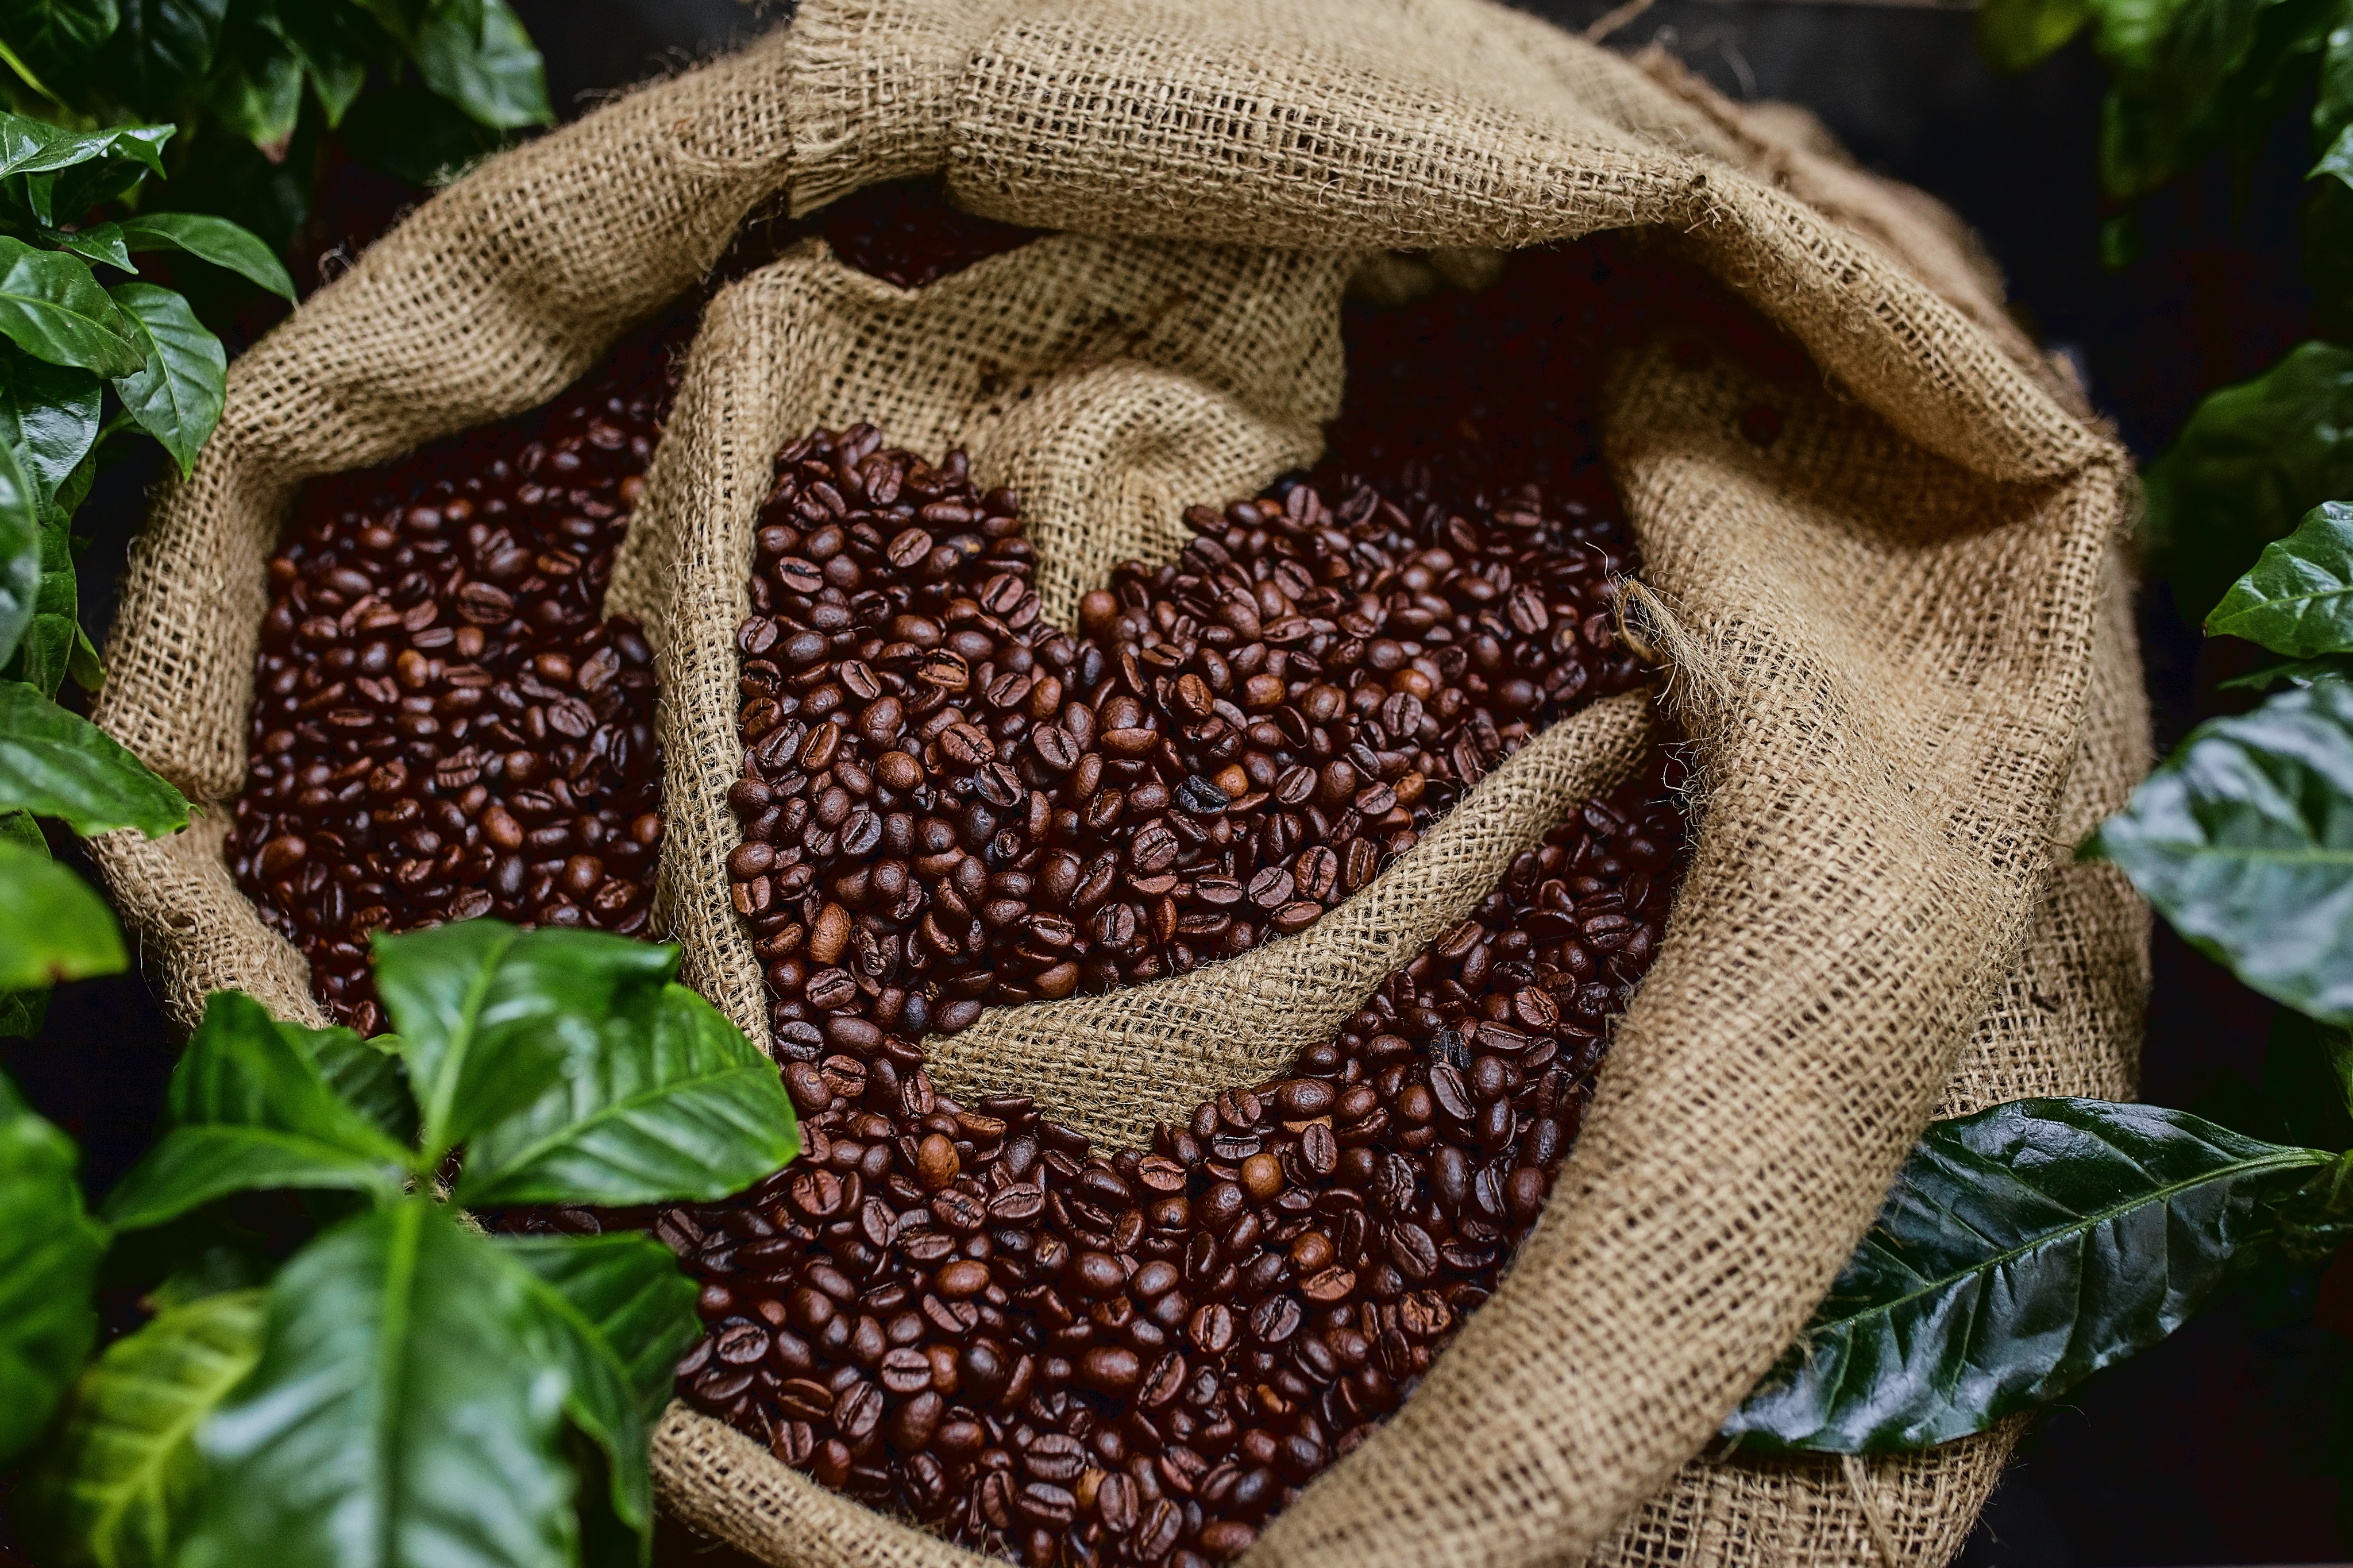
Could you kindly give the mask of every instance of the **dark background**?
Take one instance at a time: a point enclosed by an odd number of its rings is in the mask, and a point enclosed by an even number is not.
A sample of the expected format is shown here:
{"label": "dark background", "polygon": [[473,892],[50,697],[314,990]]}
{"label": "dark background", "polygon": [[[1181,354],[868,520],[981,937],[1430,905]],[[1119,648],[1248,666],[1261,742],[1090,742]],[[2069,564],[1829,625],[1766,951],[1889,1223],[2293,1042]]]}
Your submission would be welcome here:
{"label": "dark background", "polygon": [[[2008,278],[2016,311],[2048,345],[2073,357],[2099,407],[2143,458],[2158,450],[2202,392],[2261,370],[2306,332],[2311,300],[2297,273],[2294,213],[2307,154],[2299,123],[2284,121],[2255,168],[2235,173],[2218,163],[2149,204],[2146,257],[2122,273],[2099,267],[2094,155],[2103,73],[2081,44],[2022,77],[1997,77],[1978,57],[1968,11],[1924,5],[1664,0],[1616,32],[1620,47],[1658,43],[1734,97],[1782,99],[1811,108],[1862,163],[1942,197],[1976,227]],[[2163,1346],[2090,1381],[2037,1423],[1962,1559],[1973,1568],[2089,1568],[2339,1561],[2343,1436],[2332,1414],[2353,1382],[2353,1345],[2315,1325],[2345,1311],[2334,1278],[2273,1271],[2241,1285]],[[0,1064],[85,1147],[90,1187],[102,1192],[151,1136],[169,1062],[168,1036],[144,982],[128,975],[64,988],[39,1040],[0,1044]],[[2272,1009],[2159,929],[2143,1095],[2270,1135],[2265,1048]],[[546,58],[554,102],[569,118],[613,89],[693,61],[773,23],[783,12],[729,0],[513,0]],[[2140,620],[2161,749],[2217,706],[2200,646],[2158,590],[2146,595]],[[156,469],[132,464],[110,473],[78,521],[94,539],[82,568],[83,619],[101,643],[112,615],[114,581]],[[1609,9],[1608,0],[1521,0],[1525,8],[1581,27]],[[711,1563],[723,1557],[672,1530],[663,1556]]]}

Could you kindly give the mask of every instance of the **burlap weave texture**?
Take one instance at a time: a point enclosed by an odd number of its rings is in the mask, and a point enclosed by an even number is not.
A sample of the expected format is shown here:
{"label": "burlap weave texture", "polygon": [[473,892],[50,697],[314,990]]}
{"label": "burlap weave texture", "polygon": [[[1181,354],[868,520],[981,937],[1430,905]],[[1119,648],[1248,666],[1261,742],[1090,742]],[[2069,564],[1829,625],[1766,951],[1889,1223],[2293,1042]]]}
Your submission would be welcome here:
{"label": "burlap weave texture", "polygon": [[[736,773],[732,637],[773,452],[812,423],[873,419],[900,445],[968,447],[983,478],[1023,487],[1054,615],[1122,556],[1171,553],[1182,504],[1243,493],[1313,457],[1340,388],[1338,298],[1361,255],[1388,247],[1505,247],[1624,227],[1710,270],[1801,342],[1823,375],[1795,390],[1643,353],[1619,369],[1603,434],[1658,595],[1644,629],[1672,659],[1668,700],[1705,787],[1695,863],[1656,968],[1620,1029],[1585,1135],[1514,1272],[1390,1427],[1313,1487],[1252,1553],[1253,1563],[1852,1563],[1941,1561],[1959,1542],[2007,1445],[2000,1435],[1867,1471],[1692,1458],[1811,1309],[1928,1115],[2021,1092],[2126,1092],[2137,1031],[2147,918],[2110,871],[2063,867],[2059,846],[2121,798],[2147,753],[2122,578],[2105,554],[2122,520],[2124,460],[2006,320],[1994,282],[1934,205],[1854,171],[1796,121],[1731,109],[1658,62],[1632,63],[1479,0],[837,0],[744,55],[638,95],[486,167],[427,205],[234,368],[228,417],[192,480],[168,488],[134,559],[99,717],[212,814],[164,844],[111,836],[100,858],[184,1023],[210,986],[239,984],[287,1016],[315,1018],[300,961],[237,892],[220,858],[220,811],[237,787],[268,555],[297,484],[539,403],[703,272],[747,209],[783,185],[803,210],[871,180],[937,170],[976,211],[1067,231],[912,294],[851,273],[813,245],[734,286],[712,305],[610,601],[646,618],[662,668],[670,820],[659,911],[698,984],[761,1038],[765,1009],[716,866],[733,831],[719,795]],[[997,1016],[940,1051],[944,1076],[1048,1081],[1063,1113],[1113,1133],[1137,1126],[1136,1081],[1181,1100],[1243,1068],[1198,1044],[1265,994],[1208,972],[1098,1019],[1115,1032],[1150,1010],[1156,1054],[1040,1007]],[[824,1492],[736,1435],[673,1411],[655,1453],[668,1506],[778,1563],[947,1563],[970,1557]],[[1545,788],[1486,791],[1430,838],[1535,834],[1633,731],[1596,716],[1520,758]],[[1359,898],[1407,902],[1345,970],[1370,974],[1444,910],[1399,871]],[[1761,399],[1784,416],[1769,447],[1738,436],[1738,414]]]}

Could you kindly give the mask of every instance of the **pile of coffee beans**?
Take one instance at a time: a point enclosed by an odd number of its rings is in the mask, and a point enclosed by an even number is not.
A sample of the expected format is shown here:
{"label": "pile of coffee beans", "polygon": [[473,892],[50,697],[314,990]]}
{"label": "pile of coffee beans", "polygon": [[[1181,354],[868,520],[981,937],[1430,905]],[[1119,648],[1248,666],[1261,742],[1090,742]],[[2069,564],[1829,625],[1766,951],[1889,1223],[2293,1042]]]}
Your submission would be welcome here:
{"label": "pile of coffee beans", "polygon": [[1585,1108],[1606,1017],[1622,1007],[1656,950],[1683,830],[1656,766],[1523,853],[1476,913],[1392,976],[1334,1040],[1303,1051],[1290,1077],[1222,1093],[1182,1128],[1161,1127],[1149,1151],[1104,1154],[1015,1094],[960,1104],[936,1093],[908,1039],[871,1027],[840,1031],[822,1058],[786,1068],[807,1145],[802,1159],[738,1200],[666,1212],[656,1230],[704,1283],[699,1303],[709,1331],[680,1365],[681,1392],[831,1488],[1025,1563],[1199,1564],[1237,1555],[1296,1490],[1398,1405],[1495,1282],[1536,1216]]}
{"label": "pile of coffee beans", "polygon": [[284,548],[269,563],[274,598],[262,627],[247,786],[237,801],[228,854],[240,886],[311,963],[315,994],[338,1021],[372,1034],[385,1024],[366,963],[367,935],[488,914],[525,923],[590,926],[627,933],[643,929],[663,827],[649,651],[634,623],[601,616],[607,579],[675,389],[675,363],[692,321],[679,316],[641,331],[555,402],[526,417],[437,443],[382,468],[313,482],[301,495]]}
{"label": "pile of coffee beans", "polygon": [[745,771],[731,792],[744,834],[728,866],[735,908],[754,930],[783,1054],[809,1061],[829,1047],[965,1027],[987,1004],[1059,998],[1181,973],[1300,929],[1367,881],[1496,763],[1569,705],[1639,685],[1643,670],[1609,631],[1609,583],[1630,565],[1631,543],[1614,517],[1551,512],[1539,491],[1520,490],[1464,515],[1421,495],[1392,500],[1356,480],[1331,505],[1314,485],[1187,516],[1197,535],[1174,565],[1125,564],[1081,604],[1082,637],[1042,620],[1015,494],[975,488],[959,452],[935,467],[863,426],[810,434],[784,451],[758,526],[752,614],[740,627]]}

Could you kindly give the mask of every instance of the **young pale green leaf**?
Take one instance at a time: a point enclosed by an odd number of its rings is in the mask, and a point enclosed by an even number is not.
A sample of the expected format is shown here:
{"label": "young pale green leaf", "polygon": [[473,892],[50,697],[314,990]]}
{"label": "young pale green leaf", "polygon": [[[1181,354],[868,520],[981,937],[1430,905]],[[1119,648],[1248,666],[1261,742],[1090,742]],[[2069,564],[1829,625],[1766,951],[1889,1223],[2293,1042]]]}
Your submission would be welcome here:
{"label": "young pale green leaf", "polygon": [[774,1063],[710,1004],[685,987],[672,984],[637,1001],[605,1023],[601,1049],[561,1076],[533,1104],[480,1131],[470,1143],[455,1197],[461,1205],[484,1205],[544,1202],[585,1202],[616,1205],[683,1200],[711,1201],[739,1190],[787,1163],[799,1151],[794,1111]]}
{"label": "young pale green leaf", "polygon": [[2084,843],[2083,858],[2116,863],[2186,940],[2232,969],[2247,985],[2313,1016],[2337,1023],[2353,1022],[2353,684],[2326,679],[2272,697],[2253,713],[2210,721],[2197,729]]}
{"label": "young pale green leaf", "polygon": [[2156,561],[2173,587],[2177,609],[2187,619],[2200,623],[2271,541],[2285,538],[2311,508],[2353,492],[2353,349],[2309,342],[2297,347],[2263,375],[2208,395],[2145,475],[2148,533]]}
{"label": "young pale green leaf", "polygon": [[196,1429],[259,1362],[265,1312],[265,1292],[251,1289],[216,1294],[165,1310],[150,1323],[111,1345],[77,1381],[51,1443],[32,1466],[20,1499],[27,1533],[54,1568],[170,1568],[175,1539],[202,1488],[206,1471],[195,1444]]}
{"label": "young pale green leaf", "polygon": [[1977,14],[1977,37],[1980,50],[1997,70],[2014,72],[2027,70],[2061,48],[2085,26],[2093,13],[2092,0],[1986,0]]}
{"label": "young pale green leaf", "polygon": [[104,902],[79,876],[46,855],[9,842],[0,842],[0,992],[17,992],[124,970],[128,962],[116,921]]}
{"label": "young pale green leaf", "polygon": [[495,129],[509,130],[553,122],[542,59],[522,23],[504,0],[437,0],[416,33],[414,54],[421,77],[433,91],[459,106],[480,123]]}
{"label": "young pale green leaf", "polygon": [[2241,1247],[2271,1233],[2274,1205],[2287,1205],[2330,1159],[2322,1152],[2263,1143],[2176,1110],[2084,1100],[2024,1100],[1932,1126],[1902,1170],[1878,1219],[1799,1342],[1723,1428],[1749,1446],[1841,1453],[1906,1451],[1952,1440],[2059,1395],[2086,1375],[2164,1339],[2196,1310]]}
{"label": "young pale green leaf", "polygon": [[82,837],[132,826],[153,838],[186,826],[188,809],[185,798],[97,726],[62,708],[27,684],[0,680],[0,809],[23,808],[38,816],[63,818]]}
{"label": "young pale green leaf", "polygon": [[117,305],[91,275],[85,260],[60,252],[38,249],[13,237],[0,236],[0,331],[32,356],[58,364],[78,366],[117,377],[138,371],[144,358]]}
{"label": "young pale green leaf", "polygon": [[44,500],[52,500],[91,450],[100,431],[101,379],[88,370],[54,365],[11,350],[0,353],[0,442],[15,448],[21,464]]}
{"label": "young pale green leaf", "polygon": [[2295,658],[2353,652],[2353,506],[2331,501],[2312,510],[2287,538],[2266,544],[2255,565],[2234,584],[2205,622],[2209,634],[2238,637]]}
{"label": "young pale green leaf", "polygon": [[421,1112],[423,1149],[431,1158],[536,1100],[569,1062],[585,1059],[596,1049],[602,1020],[668,982],[676,972],[678,950],[593,932],[545,929],[527,933],[496,921],[476,920],[375,940],[377,985],[397,1034]]}
{"label": "young pale green leaf", "polygon": [[109,1194],[105,1212],[119,1230],[157,1226],[231,1192],[278,1188],[323,1188],[366,1192],[386,1201],[400,1192],[410,1152],[334,1092],[308,1047],[317,1047],[314,1032],[280,1024],[259,1003],[238,992],[216,992],[208,998],[206,1015],[174,1073],[166,1096],[166,1132]]}
{"label": "young pale green leaf", "polygon": [[143,365],[133,374],[115,377],[113,384],[132,416],[166,448],[185,473],[193,469],[198,452],[219,421],[225,405],[226,353],[219,340],[201,324],[183,296],[154,285],[133,281],[110,289],[141,349]]}
{"label": "young pale green leaf", "polygon": [[0,665],[5,664],[32,624],[38,604],[42,584],[42,542],[37,493],[12,446],[0,440]]}
{"label": "young pale green leaf", "polygon": [[342,1222],[298,1254],[271,1284],[261,1361],[236,1395],[202,1426],[198,1443],[215,1475],[183,1546],[176,1568],[250,1568],[264,1563],[332,1563],[336,1568],[566,1568],[575,1549],[575,1475],[557,1447],[570,1379],[538,1358],[533,1302],[517,1271],[489,1239],[463,1229],[441,1205],[415,1199]]}
{"label": "young pale green leaf", "polygon": [[297,298],[292,281],[278,257],[256,236],[237,224],[211,215],[171,213],[140,215],[122,221],[119,228],[129,251],[174,249],[231,270],[291,302]]}
{"label": "young pale green leaf", "polygon": [[90,1298],[107,1232],[87,1215],[75,1175],[76,1151],[65,1135],[33,1111],[4,1075],[0,1075],[0,1466],[10,1462],[37,1435],[89,1352],[98,1326]]}
{"label": "young pale green leaf", "polygon": [[653,1519],[650,1478],[646,1460],[652,1416],[669,1395],[677,1359],[698,1336],[697,1287],[681,1272],[670,1249],[643,1235],[616,1234],[586,1237],[504,1237],[496,1238],[500,1252],[528,1278],[542,1361],[565,1367],[572,1384],[567,1409],[574,1422],[605,1450],[615,1513],[645,1542],[649,1542]]}

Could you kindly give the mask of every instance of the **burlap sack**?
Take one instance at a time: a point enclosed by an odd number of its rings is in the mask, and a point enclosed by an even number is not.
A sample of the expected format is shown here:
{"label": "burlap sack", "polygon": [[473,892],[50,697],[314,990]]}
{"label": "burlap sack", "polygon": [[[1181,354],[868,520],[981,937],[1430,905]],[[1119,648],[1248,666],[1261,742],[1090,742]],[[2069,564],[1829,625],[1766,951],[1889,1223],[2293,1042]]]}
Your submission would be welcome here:
{"label": "burlap sack", "polygon": [[[756,984],[712,873],[734,731],[720,690],[769,454],[808,422],[870,417],[913,447],[968,445],[984,477],[1024,486],[1056,607],[1120,554],[1166,554],[1182,503],[1246,491],[1311,455],[1338,391],[1337,298],[1361,255],[1390,247],[1505,247],[1607,228],[1640,228],[1724,279],[1800,340],[1824,374],[1796,393],[1638,353],[1617,373],[1604,437],[1657,591],[1637,623],[1672,665],[1669,698],[1706,789],[1694,866],[1655,970],[1620,1028],[1583,1139],[1514,1272],[1388,1429],[1311,1488],[1251,1554],[1256,1563],[1940,1562],[1963,1536],[2007,1445],[1998,1436],[1870,1467],[1695,1460],[1721,1418],[1805,1319],[1930,1112],[2029,1091],[2125,1092],[2137,1034],[2146,920],[2110,872],[2053,868],[2147,760],[2136,657],[2104,554],[2121,521],[2125,462],[2001,314],[1997,289],[1937,209],[1845,166],[1795,121],[1737,112],[1658,63],[1633,65],[1479,0],[913,0],[809,5],[791,32],[494,161],[428,204],[233,369],[228,416],[191,481],[168,487],[128,580],[100,721],[179,783],[208,815],[175,840],[102,839],[100,864],[185,1024],[206,988],[241,984],[288,1016],[315,1018],[300,961],[235,890],[220,855],[225,804],[238,786],[267,557],[296,484],[541,402],[707,268],[747,210],[786,184],[800,211],[869,181],[937,169],[976,210],[1067,231],[912,296],[848,272],[813,246],[741,283],[713,306],[612,595],[648,621],[663,674],[671,829],[660,908],[702,987],[762,1037]],[[1559,727],[1496,774],[1409,858],[1307,935],[1181,984],[988,1019],[942,1052],[945,1079],[1050,1083],[1060,1110],[1110,1135],[1285,1056],[1573,798],[1607,784],[1642,738],[1640,704],[1622,702]],[[778,1563],[942,1563],[971,1558],[822,1491],[739,1436],[675,1409],[657,1441],[657,1475],[671,1509]],[[1781,438],[1761,450],[1735,433],[1737,413],[1762,396],[1784,414]]]}

